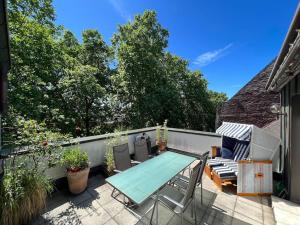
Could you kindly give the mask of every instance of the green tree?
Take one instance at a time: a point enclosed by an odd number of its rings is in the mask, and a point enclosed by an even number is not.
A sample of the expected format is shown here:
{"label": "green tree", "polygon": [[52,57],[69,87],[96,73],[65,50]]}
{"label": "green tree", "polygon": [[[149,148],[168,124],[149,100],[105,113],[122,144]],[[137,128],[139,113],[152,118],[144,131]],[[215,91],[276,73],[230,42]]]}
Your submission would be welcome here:
{"label": "green tree", "polygon": [[103,118],[100,115],[103,109],[104,101],[105,89],[96,81],[95,74],[97,73],[97,69],[90,66],[80,66],[69,72],[59,81],[59,88],[63,91],[62,95],[67,107],[69,108],[69,112],[72,112],[72,116],[77,124],[79,125],[83,124],[85,129],[85,134],[90,136],[91,122],[98,118]]}
{"label": "green tree", "polygon": [[45,121],[48,125],[56,127],[58,123],[62,123],[63,117],[61,108],[62,104],[60,94],[57,89],[57,84],[64,71],[66,65],[65,56],[57,39],[60,33],[60,29],[54,25],[54,10],[51,0],[10,0],[8,3],[8,10],[11,50],[12,66],[8,77],[9,81],[8,99],[9,105],[17,114],[28,118],[37,120],[39,122]]}
{"label": "green tree", "polygon": [[108,68],[107,66],[109,61],[110,53],[111,53],[109,48],[104,41],[101,34],[96,30],[85,30],[82,34],[83,41],[82,48],[82,62],[84,65],[88,65],[92,66],[96,68],[102,73],[106,72]]}
{"label": "green tree", "polygon": [[9,0],[8,3],[8,12],[10,19],[10,24],[16,24],[16,21],[19,20],[26,18],[28,19],[29,18],[34,21],[42,25],[48,25],[52,27],[54,27],[54,26],[53,22],[55,18],[55,14],[54,9],[52,4],[52,0]]}
{"label": "green tree", "polygon": [[226,94],[222,92],[218,92],[210,90],[208,91],[209,97],[209,98],[212,104],[211,113],[210,124],[210,128],[211,126],[213,131],[214,131],[217,124],[216,123],[216,115],[218,112],[218,111],[222,105],[222,104],[228,100],[228,98]]}
{"label": "green tree", "polygon": [[162,112],[161,107],[162,103],[161,99],[162,85],[166,84],[167,80],[162,75],[164,50],[167,46],[168,31],[161,27],[156,18],[156,13],[152,11],[145,11],[144,15],[137,15],[133,21],[119,27],[117,32],[113,37],[112,41],[118,63],[117,74],[112,78],[116,91],[122,99],[124,106],[127,110],[127,114],[130,124],[134,127],[140,127],[144,126],[148,123],[155,124],[159,119]]}
{"label": "green tree", "polygon": [[66,30],[63,35],[61,42],[61,46],[62,45],[64,49],[63,49],[65,53],[71,57],[75,58],[73,59],[78,59],[79,55],[79,54],[82,50],[81,46],[78,41],[74,34],[70,31]]}
{"label": "green tree", "polygon": [[54,31],[48,27],[26,18],[23,18],[22,25],[11,23],[10,29],[11,33],[11,49],[12,67],[9,76],[9,91],[8,93],[9,103],[21,114],[40,121],[45,120],[47,121],[55,116],[53,112],[60,109],[58,107],[59,100],[56,88],[58,80],[63,73],[64,63],[63,65],[64,59],[59,45],[53,37],[54,35]]}

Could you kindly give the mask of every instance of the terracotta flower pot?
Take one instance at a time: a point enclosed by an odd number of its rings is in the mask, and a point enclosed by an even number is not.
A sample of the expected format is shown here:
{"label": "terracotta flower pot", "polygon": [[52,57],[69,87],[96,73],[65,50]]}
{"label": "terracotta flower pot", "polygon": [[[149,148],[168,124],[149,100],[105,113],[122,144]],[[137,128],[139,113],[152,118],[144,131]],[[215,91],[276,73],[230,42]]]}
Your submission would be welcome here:
{"label": "terracotta flower pot", "polygon": [[76,194],[78,194],[82,192],[86,189],[87,185],[88,176],[89,174],[90,168],[86,168],[86,169],[74,172],[72,171],[67,171],[67,176],[69,189],[71,193]]}
{"label": "terracotta flower pot", "polygon": [[159,150],[161,151],[165,151],[167,144],[167,142],[165,141],[160,141],[158,144]]}

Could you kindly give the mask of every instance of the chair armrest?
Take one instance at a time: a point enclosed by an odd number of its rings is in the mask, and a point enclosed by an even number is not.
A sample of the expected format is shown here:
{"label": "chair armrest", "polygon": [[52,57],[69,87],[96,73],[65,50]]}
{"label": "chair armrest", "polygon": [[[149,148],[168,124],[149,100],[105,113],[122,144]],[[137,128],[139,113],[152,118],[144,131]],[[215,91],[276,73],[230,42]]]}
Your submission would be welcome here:
{"label": "chair armrest", "polygon": [[211,146],[211,154],[212,158],[221,156],[221,150],[220,152],[221,148],[218,146]]}
{"label": "chair armrest", "polygon": [[174,204],[182,209],[185,207],[180,203],[176,201],[165,195],[159,195],[159,197],[161,197],[170,202]]}
{"label": "chair armrest", "polygon": [[134,164],[140,164],[142,162],[131,160],[131,163]]}

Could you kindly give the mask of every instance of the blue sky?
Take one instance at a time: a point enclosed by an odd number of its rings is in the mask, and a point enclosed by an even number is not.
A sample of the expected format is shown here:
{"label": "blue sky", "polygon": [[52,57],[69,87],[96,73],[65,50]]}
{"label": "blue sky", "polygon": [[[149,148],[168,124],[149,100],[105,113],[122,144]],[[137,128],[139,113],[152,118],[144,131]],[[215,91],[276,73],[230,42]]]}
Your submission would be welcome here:
{"label": "blue sky", "polygon": [[200,70],[208,81],[210,89],[227,93],[230,98],[256,74],[278,54],[299,0],[210,0],[108,0],[54,0],[54,5],[56,12],[56,23],[74,32],[77,37],[81,40],[81,32],[86,29],[97,29],[104,37],[105,41],[109,44],[112,36],[117,30],[117,25],[130,21],[134,16],[148,9],[157,11],[159,23],[170,32],[168,51],[187,59],[190,63],[190,70]]}

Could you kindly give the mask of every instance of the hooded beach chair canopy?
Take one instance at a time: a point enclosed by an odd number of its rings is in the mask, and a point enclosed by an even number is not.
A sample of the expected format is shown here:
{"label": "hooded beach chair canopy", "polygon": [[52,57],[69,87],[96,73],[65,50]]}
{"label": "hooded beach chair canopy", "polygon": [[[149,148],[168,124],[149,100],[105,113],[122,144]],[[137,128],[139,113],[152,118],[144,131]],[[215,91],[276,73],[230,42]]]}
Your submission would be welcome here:
{"label": "hooded beach chair canopy", "polygon": [[237,139],[237,140],[246,141],[250,141],[251,136],[252,128],[253,125],[244,124],[225,122],[223,122],[221,126],[215,132],[221,135]]}
{"label": "hooded beach chair canopy", "polygon": [[254,160],[272,160],[276,152],[279,148],[280,143],[280,139],[279,139],[266,131],[253,125],[227,122],[223,122],[221,126],[216,130],[216,133],[225,136],[241,141],[249,141],[250,149],[250,153],[248,158]]}

